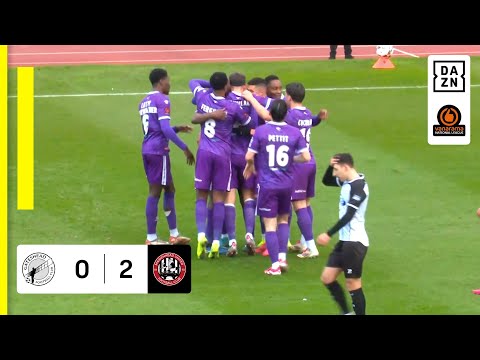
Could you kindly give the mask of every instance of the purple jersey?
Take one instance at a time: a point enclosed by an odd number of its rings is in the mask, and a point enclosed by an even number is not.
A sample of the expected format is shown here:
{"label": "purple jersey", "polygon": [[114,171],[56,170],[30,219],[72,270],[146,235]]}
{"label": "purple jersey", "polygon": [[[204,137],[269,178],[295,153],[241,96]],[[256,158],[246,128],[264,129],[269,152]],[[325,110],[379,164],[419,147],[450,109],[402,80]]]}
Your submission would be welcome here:
{"label": "purple jersey", "polygon": [[257,175],[260,186],[266,188],[285,188],[293,186],[293,169],[292,165],[294,156],[302,152],[307,150],[306,142],[302,135],[298,129],[283,122],[279,123],[270,122],[257,128],[249,146],[249,151],[256,153],[257,163]]}
{"label": "purple jersey", "polygon": [[158,91],[150,91],[140,103],[138,108],[143,128],[144,136],[142,147],[142,154],[149,154],[164,155],[169,153],[169,140],[162,130],[160,122],[163,120],[170,120],[170,101],[168,96],[163,94]]}
{"label": "purple jersey", "polygon": [[[231,139],[231,152],[232,154],[245,156],[250,142],[251,136],[247,135],[241,135],[234,131],[233,131]],[[249,133],[250,128],[254,122],[254,117],[256,117],[256,112],[249,102],[243,98],[241,94],[233,92],[230,92],[226,97],[226,99],[238,104],[246,114],[251,117],[251,120],[247,126],[248,127],[247,132]],[[241,126],[238,122],[233,125],[233,130],[237,129]]]}
{"label": "purple jersey", "polygon": [[303,107],[296,107],[288,110],[287,117],[286,115],[285,121],[290,125],[298,128],[305,140],[311,156],[311,160],[306,164],[315,164],[315,160],[310,144],[312,124],[313,124],[313,116],[311,112],[308,108],[301,106]]}
{"label": "purple jersey", "polygon": [[198,113],[208,113],[220,109],[224,109],[228,112],[225,120],[217,121],[212,119],[208,120],[201,124],[201,133],[199,145],[199,149],[207,151],[230,159],[231,151],[231,139],[233,126],[237,121],[242,125],[247,125],[251,120],[250,116],[242,110],[240,106],[233,102],[209,92],[205,89],[196,87],[194,94],[196,100]]}

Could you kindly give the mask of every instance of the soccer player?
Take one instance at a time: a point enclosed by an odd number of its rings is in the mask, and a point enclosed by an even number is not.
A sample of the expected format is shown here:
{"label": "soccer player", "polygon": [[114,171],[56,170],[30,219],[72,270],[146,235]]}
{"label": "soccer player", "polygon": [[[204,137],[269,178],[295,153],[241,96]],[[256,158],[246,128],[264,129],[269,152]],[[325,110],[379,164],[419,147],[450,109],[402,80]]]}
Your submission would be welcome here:
{"label": "soccer player", "polygon": [[247,82],[247,90],[257,95],[263,97],[267,97],[266,90],[267,87],[265,79],[258,77],[254,77]]}
{"label": "soccer player", "polygon": [[[305,94],[305,87],[298,82],[287,83],[285,99],[289,109],[286,119],[287,123],[298,128],[304,137],[312,159],[308,163],[294,164],[294,169],[296,176],[294,176],[294,186],[292,194],[292,205],[297,217],[297,223],[302,234],[301,241],[301,253],[296,256],[301,258],[312,258],[317,257],[319,253],[314,241],[313,230],[313,212],[310,204],[315,192],[316,162],[310,145],[312,127],[320,125],[321,120],[326,118],[327,114],[326,110],[322,110],[324,113],[314,117],[311,111],[303,105]],[[295,248],[295,245],[290,248]]]}
{"label": "soccer player", "polygon": [[281,81],[277,75],[270,75],[265,78],[267,89],[266,87],[266,92],[267,96],[273,99],[284,99],[284,95],[281,90],[283,90]]}
{"label": "soccer player", "polygon": [[339,219],[328,231],[321,234],[317,237],[317,243],[326,247],[333,235],[339,232],[339,240],[330,254],[320,279],[327,288],[343,314],[350,314],[348,308],[343,289],[336,279],[343,271],[346,281],[346,287],[350,294],[355,315],[366,315],[366,302],[362,287],[362,273],[363,263],[369,247],[369,239],[365,227],[365,218],[369,196],[369,188],[364,175],[355,170],[353,157],[348,153],[340,153],[333,156],[322,180],[323,184],[327,186],[340,186]]}
{"label": "soccer player", "polygon": [[[149,195],[147,199],[146,206],[147,238],[145,242],[147,245],[172,244],[187,244],[190,239],[179,235],[176,222],[175,200],[175,189],[170,167],[169,144],[170,140],[184,152],[188,165],[194,164],[195,160],[194,156],[187,146],[175,133],[182,132],[190,133],[193,129],[189,126],[170,126],[171,103],[169,98],[170,80],[168,73],[165,69],[156,68],[151,71],[149,77],[153,89],[141,101],[138,107],[144,135],[142,147],[142,153],[144,168],[149,185]],[[165,189],[163,207],[170,231],[170,237],[168,242],[158,239],[156,229],[157,225],[158,205],[162,190]]]}
{"label": "soccer player", "polygon": [[[252,119],[248,125],[244,126],[238,123],[234,124],[231,139],[231,155],[232,173],[231,190],[237,189],[240,197],[240,201],[242,205],[246,233],[245,238],[248,255],[255,255],[255,244],[253,234],[255,225],[256,191],[256,182],[255,175],[246,180],[242,175],[246,165],[245,156],[247,152],[251,137],[250,133],[254,122],[252,118],[257,118],[256,113],[254,109],[249,102],[242,97],[242,93],[246,90],[246,78],[244,74],[236,72],[229,75],[230,92],[226,97],[226,99],[238,104],[247,115]],[[236,195],[235,191],[228,191],[225,204],[225,226],[229,240],[229,249],[226,256],[234,256],[237,254],[236,231],[236,211],[235,207],[236,199]]]}
{"label": "soccer player", "polygon": [[[289,233],[290,232],[288,221],[291,205],[290,201],[293,183],[293,175],[292,162],[305,162],[310,160],[310,154],[306,145],[305,140],[298,129],[283,122],[288,110],[286,101],[278,99],[273,101],[270,110],[272,121],[257,128],[249,146],[248,152],[245,157],[247,164],[244,171],[244,176],[247,180],[255,172],[254,159],[258,155],[257,172],[259,186],[257,202],[257,211],[265,223],[267,247],[271,262],[271,266],[263,272],[268,275],[281,275],[282,271],[286,271],[288,267],[286,256]],[[250,92],[245,91],[251,95],[244,95],[256,109],[260,106],[258,115],[262,116],[261,111],[267,111],[255,100]]]}
{"label": "soccer player", "polygon": [[[201,258],[205,253],[207,242],[206,234],[207,200],[209,191],[212,190],[213,206],[213,241],[208,257],[213,258],[219,256],[220,240],[225,214],[225,204],[226,193],[230,190],[231,174],[231,136],[234,123],[238,122],[242,125],[246,125],[252,120],[238,104],[225,99],[229,81],[227,75],[223,72],[216,72],[211,75],[209,82],[213,92],[210,92],[194,80],[190,81],[189,86],[194,95],[197,106],[196,114],[191,123],[201,124],[201,136],[197,153],[197,160],[195,169],[196,207],[196,222],[198,234],[197,239],[197,257]],[[226,119],[221,121],[213,119],[198,119],[199,116],[208,117],[207,114],[219,109],[226,109]]]}

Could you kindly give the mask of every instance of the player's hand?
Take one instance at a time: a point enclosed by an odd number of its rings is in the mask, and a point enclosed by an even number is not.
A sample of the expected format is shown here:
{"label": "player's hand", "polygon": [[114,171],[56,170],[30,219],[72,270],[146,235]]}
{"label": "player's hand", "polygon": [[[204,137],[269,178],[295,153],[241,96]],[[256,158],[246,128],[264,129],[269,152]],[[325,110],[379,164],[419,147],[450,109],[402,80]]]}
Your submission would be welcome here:
{"label": "player's hand", "polygon": [[179,132],[188,133],[192,132],[193,128],[191,126],[185,125],[179,125],[181,126],[177,126],[178,133]]}
{"label": "player's hand", "polygon": [[326,109],[321,109],[319,113],[318,112],[319,119],[323,121],[323,120],[327,120],[328,118],[328,110]]}
{"label": "player's hand", "polygon": [[255,174],[255,170],[254,165],[251,165],[247,164],[244,170],[243,175],[246,180],[247,180],[253,175],[251,174]]}
{"label": "player's hand", "polygon": [[254,97],[252,92],[251,92],[248,90],[244,90],[242,93],[242,97],[246,99],[248,101],[250,101]]}
{"label": "player's hand", "polygon": [[188,165],[191,165],[195,163],[195,159],[193,154],[187,147],[184,151],[184,152],[187,162]]}
{"label": "player's hand", "polygon": [[326,246],[329,242],[331,238],[327,233],[323,233],[319,235],[318,234],[317,240],[316,240],[319,245]]}
{"label": "player's hand", "polygon": [[221,121],[226,119],[228,113],[227,112],[225,109],[218,109],[213,112],[209,113],[209,115],[212,119],[217,121]]}
{"label": "player's hand", "polygon": [[332,166],[338,163],[338,158],[336,157],[332,157],[330,160],[330,166]]}

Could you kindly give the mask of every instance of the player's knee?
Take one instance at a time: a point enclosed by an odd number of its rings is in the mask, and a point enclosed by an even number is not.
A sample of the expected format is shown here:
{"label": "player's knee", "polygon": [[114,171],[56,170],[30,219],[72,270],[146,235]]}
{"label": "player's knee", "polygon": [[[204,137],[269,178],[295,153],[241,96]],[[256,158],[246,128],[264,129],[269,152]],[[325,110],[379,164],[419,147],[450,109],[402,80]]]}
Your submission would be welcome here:
{"label": "player's knee", "polygon": [[323,272],[320,277],[321,282],[326,286],[327,285],[335,281],[336,280],[335,277],[328,273]]}
{"label": "player's knee", "polygon": [[345,281],[345,285],[348,291],[353,291],[358,289],[362,287],[362,285],[361,278],[346,278]]}
{"label": "player's knee", "polygon": [[160,185],[153,185],[151,184],[149,188],[149,196],[154,197],[155,197],[159,198],[161,194],[161,190],[162,190]]}
{"label": "player's knee", "polygon": [[174,194],[176,190],[174,184],[172,183],[168,185],[165,188],[165,190],[166,192]]}

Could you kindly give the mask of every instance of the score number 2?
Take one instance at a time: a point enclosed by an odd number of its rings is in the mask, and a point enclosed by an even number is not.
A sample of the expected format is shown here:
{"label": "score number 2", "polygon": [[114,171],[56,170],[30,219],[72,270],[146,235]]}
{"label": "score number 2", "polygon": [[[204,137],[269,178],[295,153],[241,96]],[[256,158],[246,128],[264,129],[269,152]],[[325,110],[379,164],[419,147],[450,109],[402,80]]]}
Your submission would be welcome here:
{"label": "score number 2", "polygon": [[[83,279],[89,276],[89,263],[85,260],[78,260],[76,263],[75,271],[78,278]],[[126,266],[120,273],[120,278],[132,278],[132,275],[127,273],[132,267],[132,262],[129,260],[122,260],[120,263],[121,266]]]}

